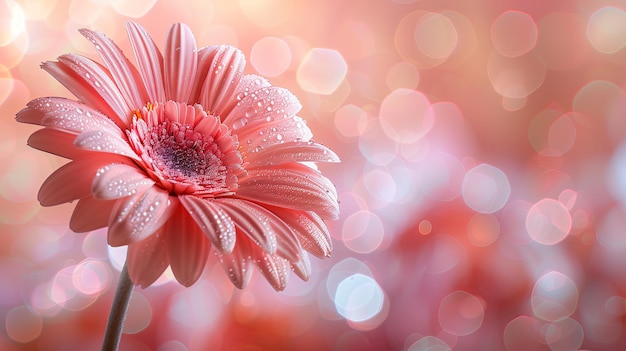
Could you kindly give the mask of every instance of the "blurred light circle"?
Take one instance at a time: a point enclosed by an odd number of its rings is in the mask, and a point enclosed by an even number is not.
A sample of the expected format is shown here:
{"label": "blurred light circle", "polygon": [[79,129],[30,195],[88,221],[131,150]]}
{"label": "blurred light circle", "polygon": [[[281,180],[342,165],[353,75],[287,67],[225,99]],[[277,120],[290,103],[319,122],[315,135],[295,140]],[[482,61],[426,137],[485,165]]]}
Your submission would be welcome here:
{"label": "blurred light circle", "polygon": [[570,318],[566,318],[547,325],[546,331],[546,342],[552,351],[560,351],[579,350],[584,340],[584,332],[582,326],[575,320]]}
{"label": "blurred light circle", "polygon": [[8,337],[13,340],[20,343],[28,343],[38,338],[42,331],[43,323],[41,316],[25,306],[12,307],[6,314],[5,321],[5,329]]}
{"label": "blurred light circle", "polygon": [[363,275],[370,276],[373,274],[367,265],[361,261],[351,257],[344,259],[336,264],[330,269],[326,283],[326,289],[329,297],[333,298],[336,294],[337,288],[340,283],[348,277],[358,273]]}
{"label": "blurred light circle", "polygon": [[118,271],[121,271],[124,264],[126,260],[127,252],[127,246],[123,246],[115,247],[107,245],[108,255],[109,260],[114,268]]}
{"label": "blurred light circle", "polygon": [[463,198],[467,206],[478,212],[485,213],[492,213],[502,209],[508,200],[511,192],[509,181],[505,174],[499,169],[493,166],[486,164],[480,164],[468,171],[465,175],[462,185],[462,192]]}
{"label": "blurred light circle", "polygon": [[558,201],[561,203],[569,210],[571,210],[574,206],[576,202],[578,196],[577,192],[571,189],[565,189],[559,194]]}
{"label": "blurred light circle", "polygon": [[173,321],[184,327],[203,329],[209,326],[217,321],[221,318],[222,304],[220,297],[214,288],[205,280],[200,279],[194,286],[193,289],[184,289],[171,296],[167,306],[160,306],[158,310],[165,309],[167,312],[167,316]]}
{"label": "blurred light circle", "polygon": [[452,348],[445,343],[445,342],[438,338],[433,336],[426,336],[416,341],[410,345],[407,351],[452,351]]}
{"label": "blurred light circle", "polygon": [[562,273],[555,271],[550,271],[539,278],[534,285],[531,295],[531,305],[534,313],[537,317],[547,321],[553,322],[561,320],[570,316],[575,312],[578,302],[578,290],[576,284],[569,277]]}
{"label": "blurred light circle", "polygon": [[363,177],[363,182],[367,192],[376,199],[384,203],[385,205],[393,201],[396,196],[398,187],[390,172],[379,169],[373,169],[373,170],[366,172]]}
{"label": "blurred light circle", "polygon": [[490,37],[495,49],[502,55],[508,57],[515,57],[520,56],[532,50],[535,46],[537,42],[538,32],[536,24],[532,17],[528,13],[512,10],[504,12],[497,17],[492,24],[490,30]]}
{"label": "blurred light circle", "polygon": [[371,164],[378,166],[383,166],[388,164],[394,160],[398,152],[399,146],[397,142],[393,139],[388,137],[383,131],[379,119],[372,118],[367,120],[362,132],[359,136],[358,145],[361,153]]}
{"label": "blurred light circle", "polygon": [[338,286],[334,298],[334,302],[338,313],[348,320],[356,322],[365,321],[374,317],[380,312],[383,306],[384,298],[384,293],[376,281],[369,276],[358,273],[350,276],[341,281]]}
{"label": "blurred light circle", "polygon": [[324,48],[313,48],[303,58],[298,68],[296,78],[298,83],[303,90],[313,93],[327,95],[334,93],[344,80],[348,70],[348,66],[344,58],[338,51]]}
{"label": "blurred light circle", "polygon": [[129,304],[126,318],[123,325],[123,332],[127,334],[136,334],[147,328],[151,321],[152,317],[152,308],[150,303],[142,293],[136,290],[131,297]]}
{"label": "blurred light circle", "polygon": [[451,201],[460,195],[464,177],[465,175],[463,166],[457,158],[447,153],[441,152],[434,152],[427,155],[419,164],[417,172],[417,180],[420,191],[429,198],[442,201]]}
{"label": "blurred light circle", "polygon": [[[454,49],[450,52],[452,44],[456,45],[458,41],[458,34],[454,25],[447,17],[436,13],[420,10],[416,10],[405,15],[398,24],[394,37],[394,44],[396,49],[403,59],[412,63],[419,69],[432,68],[446,61],[448,57],[445,55],[448,50],[450,55]],[[444,39],[440,42],[437,42],[437,38]],[[428,56],[427,53],[431,54],[438,57]],[[430,34],[429,30],[435,30]],[[422,51],[422,46],[426,52]]]}
{"label": "blurred light circle", "polygon": [[419,49],[427,56],[436,59],[444,59],[450,56],[457,46],[458,36],[455,26],[449,18],[438,13],[429,12],[423,15],[418,21],[415,28],[414,35],[415,42]]}
{"label": "blurred light circle", "polygon": [[493,214],[488,214],[478,213],[473,216],[468,223],[467,231],[469,240],[474,246],[481,247],[485,247],[490,245],[497,240],[500,234],[500,225],[498,220]]}
{"label": "blurred light circle", "polygon": [[526,228],[531,238],[537,242],[546,245],[554,245],[565,239],[569,233],[572,226],[572,218],[567,208],[560,202],[554,199],[544,198],[533,205],[528,212],[526,219]]}
{"label": "blurred light circle", "polygon": [[459,336],[463,336],[471,334],[480,328],[482,324],[484,316],[484,308],[480,300],[473,295],[463,291],[455,291],[444,297],[439,306],[438,315],[439,322],[443,330],[453,335]]}
{"label": "blurred light circle", "polygon": [[19,4],[12,0],[5,0],[0,2],[0,46],[6,46],[19,36],[25,29],[25,19],[24,12]]}
{"label": "blurred light circle", "polygon": [[12,91],[15,83],[10,70],[1,63],[0,64],[0,104],[3,104],[7,98],[8,98]]}
{"label": "blurred light circle", "polygon": [[428,245],[424,247],[423,255],[425,256],[425,261],[427,273],[432,274],[443,274],[457,267],[462,267],[468,258],[468,253],[466,247],[455,238],[447,235],[437,235],[432,238]]}
{"label": "blurred light circle", "polygon": [[410,89],[416,89],[419,84],[420,76],[419,72],[415,66],[410,62],[406,61],[402,61],[390,67],[386,75],[386,83],[388,88],[393,91],[399,89],[403,88]]}
{"label": "blurred light circle", "polygon": [[507,351],[518,351],[541,350],[545,349],[545,340],[541,334],[541,329],[542,323],[529,316],[523,315],[515,318],[508,323],[505,327],[503,336],[505,347]]}
{"label": "blurred light circle", "polygon": [[543,84],[546,74],[546,66],[542,58],[535,54],[531,53],[517,57],[506,57],[501,55],[494,51],[490,56],[487,62],[487,72],[491,83],[495,91],[502,96],[517,99],[522,99],[535,91]]}
{"label": "blurred light circle", "polygon": [[596,10],[590,17],[587,24],[586,31],[587,38],[593,47],[599,52],[606,54],[613,54],[619,51],[626,45],[626,12],[620,8],[612,6],[605,6]]}
{"label": "blurred light circle", "polygon": [[[109,2],[115,11],[121,15],[133,18],[139,18],[143,17],[146,13],[150,11],[157,1],[158,0],[135,0],[131,1],[119,0],[109,0]],[[203,10],[203,16],[208,16],[207,12]]]}
{"label": "blurred light circle", "polygon": [[265,37],[256,42],[251,49],[250,60],[252,65],[262,76],[275,77],[285,72],[291,63],[292,55],[288,44],[282,39],[274,37]]}
{"label": "blurred light circle", "polygon": [[335,115],[334,124],[340,134],[346,137],[350,138],[359,136],[363,132],[368,118],[366,112],[361,108],[352,104],[348,104],[336,109]]}
{"label": "blurred light circle", "polygon": [[561,116],[555,121],[554,121],[550,127],[548,135],[548,143],[549,149],[542,152],[548,156],[555,157],[560,156],[569,150],[574,144],[576,137],[576,127],[572,113],[568,113]]}
{"label": "blurred light circle", "polygon": [[108,288],[111,282],[111,273],[108,266],[100,261],[88,258],[79,263],[74,270],[72,279],[74,285],[79,292],[86,295],[90,295],[99,294]]}
{"label": "blurred light circle", "polygon": [[380,122],[383,130],[388,137],[400,143],[412,143],[422,138],[432,127],[434,123],[434,113],[430,108],[431,104],[427,97],[422,93],[411,89],[400,88],[395,90],[385,97],[380,106]]}
{"label": "blurred light circle", "polygon": [[609,187],[611,195],[617,199],[622,205],[626,205],[626,142],[624,142],[616,148],[611,157],[609,172]]}
{"label": "blurred light circle", "polygon": [[384,226],[378,215],[366,210],[361,210],[352,214],[344,220],[342,228],[342,239],[347,247],[354,252],[363,253],[368,253],[373,251],[380,247],[384,237]]}

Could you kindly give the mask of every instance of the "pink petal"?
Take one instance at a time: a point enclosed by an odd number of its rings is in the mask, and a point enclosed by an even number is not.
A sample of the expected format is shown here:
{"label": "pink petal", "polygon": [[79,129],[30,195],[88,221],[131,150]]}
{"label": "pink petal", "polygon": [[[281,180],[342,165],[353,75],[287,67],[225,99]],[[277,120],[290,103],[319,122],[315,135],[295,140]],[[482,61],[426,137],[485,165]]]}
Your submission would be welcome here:
{"label": "pink petal", "polygon": [[209,73],[209,71],[211,68],[213,60],[218,51],[219,46],[206,46],[208,47],[203,47],[197,50],[197,65],[196,76],[194,80],[192,91],[189,100],[190,103],[201,103],[201,97],[200,93],[202,89],[205,79]]}
{"label": "pink petal", "polygon": [[86,155],[86,152],[76,147],[73,143],[77,135],[54,129],[44,128],[32,133],[27,142],[28,145],[36,149],[40,150],[66,158],[73,159]]}
{"label": "pink petal", "polygon": [[17,113],[17,122],[37,124],[50,128],[57,129],[76,134],[90,130],[105,129],[122,135],[121,130],[106,116],[86,105],[82,103],[64,98],[56,97],[45,97],[36,99],[29,102],[26,108]]}
{"label": "pink petal", "polygon": [[290,141],[292,142],[276,143],[264,148],[260,151],[255,153],[246,153],[244,161],[248,163],[248,169],[264,166],[281,164],[291,162],[339,162],[339,157],[330,149],[320,144],[310,141],[306,142],[300,141]]}
{"label": "pink petal", "polygon": [[290,262],[279,256],[266,253],[268,252],[253,248],[253,255],[255,264],[266,279],[276,291],[280,291],[284,290],[287,284],[291,267]]}
{"label": "pink petal", "polygon": [[277,243],[276,234],[272,227],[271,218],[268,218],[267,213],[262,207],[251,202],[230,198],[221,198],[214,200],[234,222],[236,227],[242,232],[246,234],[254,243],[265,251],[272,254],[276,252],[277,248]]}
{"label": "pink petal", "polygon": [[179,102],[188,102],[192,91],[197,68],[197,56],[195,40],[190,28],[180,22],[171,26],[168,32],[165,53],[165,89],[167,99]]}
{"label": "pink petal", "polygon": [[251,265],[252,249],[250,242],[243,233],[237,230],[237,238],[235,247],[231,253],[215,251],[217,257],[224,270],[234,286],[240,289],[244,288],[248,283],[250,279],[252,271],[250,265]]}
{"label": "pink petal", "polygon": [[69,225],[71,230],[78,233],[90,231],[105,227],[108,225],[112,210],[115,204],[115,201],[98,200],[97,200],[90,197],[79,200],[72,214]]}
{"label": "pink petal", "polygon": [[59,62],[46,62],[41,67],[54,77],[79,99],[108,116],[117,124],[122,127],[128,124],[130,117],[131,109],[124,100],[115,84],[104,70],[94,62],[81,56],[75,55],[64,55],[59,58]]}
{"label": "pink petal", "polygon": [[145,85],[149,99],[153,102],[162,102],[166,101],[165,94],[163,68],[163,58],[160,51],[145,29],[135,22],[127,22],[126,27],[142,79]]}
{"label": "pink petal", "polygon": [[43,183],[38,194],[38,198],[42,206],[52,206],[91,196],[91,184],[98,169],[108,162],[112,162],[116,160],[115,158],[81,158],[70,162],[61,167],[51,174]]}
{"label": "pink petal", "polygon": [[238,197],[275,206],[315,212],[323,218],[337,219],[339,214],[338,201],[336,191],[332,183],[318,172],[307,167],[296,163],[290,165],[293,169],[278,168],[274,169],[259,169],[249,170],[247,177],[239,181],[239,187],[236,193]]}
{"label": "pink petal", "polygon": [[149,100],[144,84],[137,70],[114,42],[101,33],[87,29],[79,29],[80,33],[86,38],[91,41],[105,65],[109,70],[112,77],[127,103],[131,107],[131,111],[142,108]]}
{"label": "pink petal", "polygon": [[96,173],[91,186],[91,191],[95,199],[114,199],[131,196],[137,193],[142,193],[155,184],[153,180],[149,179],[145,174],[134,166],[123,164],[109,164],[99,169]]}
{"label": "pink petal", "polygon": [[[243,75],[238,85],[234,92],[234,98],[224,109],[221,113],[224,116],[229,116],[234,108],[238,102],[250,95],[262,89],[268,88],[272,86],[268,80],[260,76],[256,75],[248,74],[250,75]],[[236,117],[243,117],[241,116],[233,116],[232,121],[228,122],[231,124],[238,120]],[[240,121],[239,124],[241,125],[243,121]]]}
{"label": "pink petal", "polygon": [[227,253],[232,251],[235,245],[235,226],[233,221],[220,206],[209,199],[203,199],[193,196],[188,196],[184,195],[179,197],[180,201],[203,232],[219,250]]}
{"label": "pink petal", "polygon": [[295,115],[302,107],[297,98],[288,89],[273,86],[258,90],[243,97],[232,110],[222,121],[236,130],[245,127],[252,128],[260,124],[291,117]]}
{"label": "pink petal", "polygon": [[210,244],[202,231],[182,206],[179,206],[165,226],[166,230],[169,259],[172,270],[178,282],[184,286],[189,287],[197,281],[203,271],[208,258],[208,254],[210,249]]}
{"label": "pink petal", "polygon": [[74,143],[80,149],[98,152],[116,154],[128,157],[135,160],[140,161],[141,159],[121,136],[105,130],[92,130],[80,134],[75,138]]}
{"label": "pink petal", "polygon": [[132,196],[117,200],[109,222],[108,241],[111,246],[120,246],[143,240],[152,234],[164,224],[168,220],[178,205],[178,201],[176,197],[170,197],[168,193],[160,188],[153,186],[143,193],[138,193]]}
{"label": "pink petal", "polygon": [[311,266],[310,261],[307,254],[305,252],[304,254],[300,260],[296,262],[291,262],[291,266],[296,275],[304,281],[308,281],[310,277],[311,273]]}
{"label": "pink petal", "polygon": [[246,64],[245,57],[241,51],[234,47],[225,45],[219,47],[212,60],[207,75],[203,82],[200,94],[200,102],[203,107],[214,115],[224,117],[225,112],[230,111],[236,103],[235,94],[237,90]]}
{"label": "pink petal", "polygon": [[332,241],[327,227],[323,221],[316,213],[312,212],[300,211],[283,208],[273,207],[272,210],[279,218],[292,228],[304,250],[306,250],[319,257],[329,257],[332,250]]}
{"label": "pink petal", "polygon": [[312,138],[312,133],[304,120],[297,116],[276,120],[263,124],[256,124],[256,128],[241,128],[235,132],[242,147],[242,156],[247,159],[251,159],[254,157],[246,153],[257,153],[276,144],[281,144],[294,141],[303,142],[307,142]]}
{"label": "pink petal", "polygon": [[166,235],[163,230],[159,230],[143,240],[128,245],[127,262],[128,273],[131,280],[135,285],[139,285],[143,288],[146,288],[156,281],[166,269],[169,263],[167,251]]}

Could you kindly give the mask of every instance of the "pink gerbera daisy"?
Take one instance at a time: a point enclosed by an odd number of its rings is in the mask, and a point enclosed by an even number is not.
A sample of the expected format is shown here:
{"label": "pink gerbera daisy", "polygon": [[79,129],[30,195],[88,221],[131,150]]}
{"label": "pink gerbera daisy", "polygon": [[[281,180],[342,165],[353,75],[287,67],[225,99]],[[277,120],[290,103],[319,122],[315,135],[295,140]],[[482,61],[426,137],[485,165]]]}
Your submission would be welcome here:
{"label": "pink gerbera daisy", "polygon": [[42,67],[74,94],[78,101],[57,97],[37,98],[17,114],[17,121],[45,126],[32,134],[28,142],[30,146],[72,160],[49,176],[39,191],[39,200],[45,207],[78,200],[70,221],[71,230],[81,233],[108,226],[108,243],[113,246],[128,245],[127,268],[132,283],[148,287],[170,266],[175,277],[182,285],[189,286],[198,280],[206,264],[211,246],[233,284],[241,289],[248,281],[254,263],[275,289],[284,289],[290,270],[306,281],[311,273],[307,251],[322,258],[331,252],[331,241],[324,220],[338,217],[337,194],[331,182],[311,166],[310,162],[335,162],[339,159],[331,150],[311,140],[312,135],[304,120],[296,115],[301,106],[295,96],[286,89],[275,87],[259,76],[244,75],[245,57],[239,50],[230,46],[210,46],[197,49],[193,35],[187,25],[175,24],[168,30],[164,56],[145,30],[136,23],[128,23],[127,28],[137,65],[133,65],[117,46],[102,33],[85,29],[80,31],[95,47],[104,65],[75,54],[61,55],[56,62],[45,62]]}

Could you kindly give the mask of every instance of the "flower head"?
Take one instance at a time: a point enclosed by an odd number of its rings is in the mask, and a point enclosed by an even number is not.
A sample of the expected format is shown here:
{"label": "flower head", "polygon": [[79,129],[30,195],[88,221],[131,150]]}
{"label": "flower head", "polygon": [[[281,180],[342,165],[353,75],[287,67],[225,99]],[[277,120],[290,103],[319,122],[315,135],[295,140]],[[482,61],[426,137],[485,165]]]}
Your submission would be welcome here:
{"label": "flower head", "polygon": [[128,245],[127,264],[131,280],[138,285],[148,287],[170,266],[177,280],[187,287],[200,277],[212,248],[234,285],[241,288],[249,281],[252,265],[256,265],[276,290],[284,289],[290,270],[306,281],[311,271],[307,251],[317,256],[328,256],[333,247],[324,220],[338,217],[337,195],[332,183],[317,170],[309,166],[309,162],[335,162],[339,159],[331,150],[311,140],[312,135],[304,120],[296,115],[301,106],[295,96],[286,89],[273,86],[262,77],[244,74],[245,58],[239,50],[230,46],[209,46],[198,49],[190,29],[181,23],[170,26],[163,55],[144,29],[135,23],[128,23],[127,28],[136,61],[136,67],[110,39],[101,33],[85,29],[80,31],[94,46],[103,64],[75,54],[61,55],[56,62],[46,62],[41,66],[76,96],[78,101],[57,97],[37,98],[17,114],[17,121],[44,126],[30,136],[28,143],[32,147],[67,158],[69,162],[50,175],[40,189],[39,200],[45,207],[78,200],[70,221],[70,228],[78,233],[108,227],[108,243],[114,246]]}

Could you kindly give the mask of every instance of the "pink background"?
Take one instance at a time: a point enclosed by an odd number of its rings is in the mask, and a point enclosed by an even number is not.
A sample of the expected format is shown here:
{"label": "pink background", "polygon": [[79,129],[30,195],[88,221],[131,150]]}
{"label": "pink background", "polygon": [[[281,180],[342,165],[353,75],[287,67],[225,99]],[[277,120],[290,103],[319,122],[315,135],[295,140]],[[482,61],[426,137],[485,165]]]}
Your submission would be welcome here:
{"label": "pink background", "polygon": [[187,290],[166,275],[153,287],[135,290],[120,350],[571,350],[614,350],[626,348],[626,55],[626,5],[623,1],[381,0],[228,0],[210,1],[0,0],[0,261],[0,350],[98,350],[124,252],[107,248],[104,230],[81,235],[70,232],[67,225],[73,204],[43,209],[36,200],[38,188],[45,178],[65,161],[26,147],[26,139],[36,128],[14,122],[14,115],[31,99],[41,96],[70,96],[61,86],[37,66],[68,51],[96,58],[94,51],[76,30],[82,27],[98,29],[113,38],[128,55],[132,52],[123,26],[128,19],[144,25],[161,46],[170,23],[182,21],[191,27],[200,46],[229,43],[240,48],[248,58],[247,72],[267,76],[273,84],[291,89],[305,106],[299,114],[308,122],[317,140],[338,152],[343,163],[320,166],[340,192],[342,216],[329,224],[336,248],[331,259],[313,259],[313,276],[306,284],[293,275],[285,292],[275,293],[257,271],[249,287],[241,291],[233,288],[212,256],[203,279]]}

